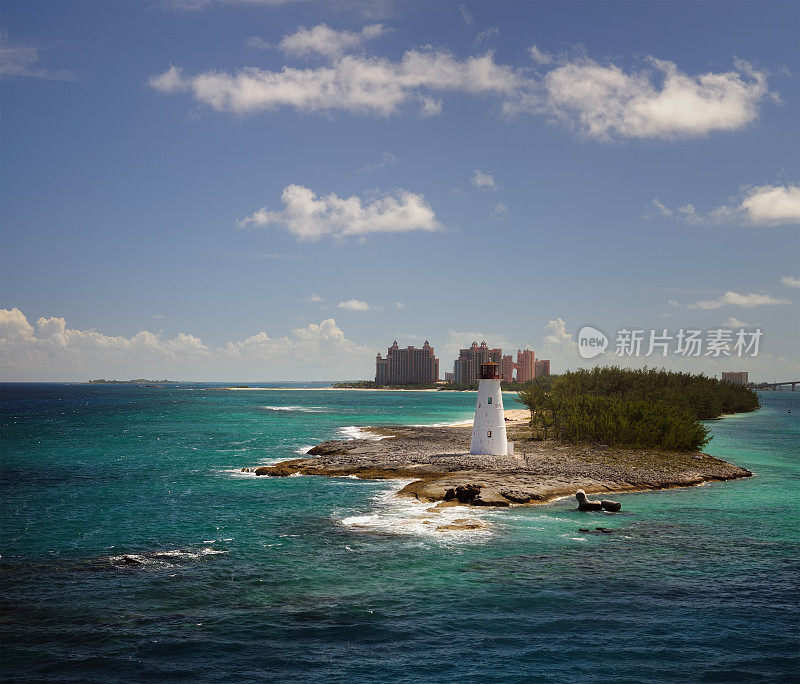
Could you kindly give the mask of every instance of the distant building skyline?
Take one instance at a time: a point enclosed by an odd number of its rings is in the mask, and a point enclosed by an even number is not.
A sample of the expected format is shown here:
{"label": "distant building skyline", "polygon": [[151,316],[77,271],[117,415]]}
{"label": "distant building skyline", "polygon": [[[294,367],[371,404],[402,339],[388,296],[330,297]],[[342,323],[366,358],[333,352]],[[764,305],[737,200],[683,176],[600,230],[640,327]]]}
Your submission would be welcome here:
{"label": "distant building skyline", "polygon": [[[512,355],[502,355],[502,348],[490,348],[486,342],[473,341],[470,347],[461,349],[453,364],[453,372],[444,372],[444,382],[458,384],[468,384],[477,380],[481,365],[488,363],[498,364],[502,380],[508,382],[527,382],[537,377],[550,374],[550,360],[536,360],[535,350],[518,348],[516,362]],[[379,352],[376,357],[375,380],[376,385],[431,384],[439,381],[439,359],[435,357],[433,348],[427,339],[421,349],[413,346],[400,347],[396,340],[387,349],[386,358]]]}
{"label": "distant building skyline", "polygon": [[722,372],[721,377],[722,381],[723,381],[738,385],[746,385],[748,382],[748,371],[739,371],[737,372]]}
{"label": "distant building skyline", "polygon": [[387,355],[384,359],[379,352],[376,358],[376,365],[375,382],[379,385],[430,384],[438,382],[439,374],[439,360],[435,357],[433,348],[426,339],[422,349],[411,346],[400,348],[396,339],[387,350]]}

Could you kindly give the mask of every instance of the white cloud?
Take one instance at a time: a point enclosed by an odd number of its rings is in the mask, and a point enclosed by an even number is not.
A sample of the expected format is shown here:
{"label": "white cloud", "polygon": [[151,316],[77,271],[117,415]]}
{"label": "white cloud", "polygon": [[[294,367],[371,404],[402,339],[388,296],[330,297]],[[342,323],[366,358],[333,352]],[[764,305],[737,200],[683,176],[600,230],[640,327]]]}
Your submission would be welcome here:
{"label": "white cloud", "polygon": [[241,69],[233,74],[215,71],[209,71],[193,76],[185,76],[180,68],[172,66],[164,72],[148,79],[151,87],[165,93],[189,92],[200,102],[220,111],[246,115],[288,106],[304,112],[328,112],[336,110],[385,116],[397,113],[406,104],[416,100],[423,115],[430,115],[440,112],[441,104],[431,93],[443,91],[458,91],[475,94],[490,94],[510,96],[521,84],[520,77],[509,67],[496,64],[491,53],[459,60],[447,51],[409,50],[398,63],[387,59],[348,55],[335,59],[325,66],[303,69],[286,66],[279,72],[251,67]]}
{"label": "white cloud", "polygon": [[574,351],[577,347],[572,334],[566,330],[566,322],[559,317],[554,320],[550,320],[545,326],[547,333],[543,339],[543,348],[551,353],[562,354],[566,351]]}
{"label": "white cloud", "polygon": [[540,78],[528,70],[497,63],[492,53],[461,59],[446,50],[430,48],[407,50],[399,61],[346,53],[386,30],[379,24],[368,26],[360,32],[336,31],[322,24],[310,29],[300,29],[280,42],[291,55],[316,53],[328,60],[325,65],[314,68],[284,67],[279,71],[250,67],[230,73],[212,70],[188,76],[175,66],[150,78],[150,87],[166,93],[189,92],[200,102],[222,112],[249,114],[288,107],[304,112],[345,111],[364,115],[393,116],[410,103],[416,103],[421,116],[437,115],[442,109],[440,94],[447,91],[498,97],[506,114],[532,113],[560,121],[592,138],[659,138],[664,139],[702,137],[713,132],[740,130],[758,118],[762,101],[769,96],[766,73],[738,59],[731,70],[693,75],[682,72],[674,62],[648,57],[646,67],[627,71],[613,64],[604,65],[588,57],[556,59],[533,45],[529,50],[530,59],[546,71]]}
{"label": "white cloud", "polygon": [[[668,207],[658,198],[654,198],[651,203],[653,208],[656,212],[662,216],[668,217],[673,215],[673,211]],[[646,218],[651,218],[651,215],[647,215]]]}
{"label": "white cloud", "polygon": [[730,329],[739,328],[747,328],[751,327],[749,323],[744,322],[740,320],[735,317],[728,317],[722,324],[722,328],[732,328]]}
{"label": "white cloud", "polygon": [[335,319],[329,318],[318,324],[310,324],[304,328],[293,329],[290,336],[272,338],[265,332],[259,332],[241,341],[228,343],[226,347],[220,349],[221,356],[231,356],[246,360],[250,359],[265,360],[288,365],[312,363],[316,365],[336,361],[338,355],[350,356],[355,355],[369,355],[370,359],[374,358],[369,348],[358,345],[346,338],[343,332],[336,324]]}
{"label": "white cloud", "polygon": [[482,190],[488,190],[493,192],[497,190],[497,185],[494,178],[491,173],[486,173],[477,169],[473,173],[470,181],[472,185]]}
{"label": "white cloud", "polygon": [[41,63],[41,48],[33,45],[25,45],[11,41],[5,31],[0,31],[0,76],[5,77],[9,76],[47,80],[54,80],[75,81],[77,76],[67,70],[52,70],[44,67]]}
{"label": "white cloud", "polygon": [[493,26],[491,26],[479,32],[475,37],[473,41],[475,45],[478,45],[500,35],[500,28]]}
{"label": "white cloud", "polygon": [[734,70],[722,73],[711,72],[694,76],[681,72],[674,62],[649,57],[653,69],[627,73],[613,64],[605,66],[587,57],[561,64],[548,72],[543,79],[544,103],[523,97],[517,108],[548,112],[587,136],[601,139],[620,138],[687,138],[704,136],[712,132],[738,130],[758,119],[760,102],[768,93],[766,74],[741,61],[737,61]]}
{"label": "white cloud", "polygon": [[215,6],[224,7],[257,5],[268,6],[276,6],[300,1],[298,0],[161,0],[156,5],[165,10],[169,10],[181,13],[188,13],[197,12]]}
{"label": "white cloud", "polygon": [[667,302],[670,307],[676,308],[680,306],[680,305],[678,301],[673,299],[669,299]]}
{"label": "white cloud", "polygon": [[777,298],[769,295],[756,293],[746,294],[741,294],[731,291],[727,291],[724,295],[712,300],[702,300],[687,306],[691,309],[712,310],[721,308],[728,305],[731,305],[749,308],[757,306],[778,305],[786,305],[791,304],[790,300],[783,298]]}
{"label": "white cloud", "polygon": [[459,12],[463,21],[468,26],[470,26],[475,22],[464,4],[459,5]]}
{"label": "white cloud", "polygon": [[529,49],[529,56],[536,64],[545,65],[549,64],[553,62],[553,57],[548,53],[539,49],[536,45],[532,45]]}
{"label": "white cloud", "polygon": [[338,308],[349,311],[364,312],[377,309],[380,307],[370,306],[366,301],[355,299],[351,299],[349,300],[343,301],[338,304]]}
{"label": "white cloud", "polygon": [[497,219],[504,219],[508,214],[508,206],[501,202],[498,202],[493,206],[492,211],[492,216]]}
{"label": "white cloud", "polygon": [[513,349],[515,350],[519,347],[513,345],[510,340],[503,335],[498,333],[471,331],[457,331],[449,330],[445,343],[437,347],[442,368],[447,367],[448,373],[452,368],[452,363],[458,356],[460,349],[470,347],[473,342],[481,343],[485,340],[489,348],[501,348],[505,350]]}
{"label": "white cloud", "polygon": [[657,198],[652,201],[653,206],[662,216],[671,216],[676,213],[686,223],[705,226],[726,225],[771,226],[779,225],[800,224],[800,184],[749,186],[742,188],[738,194],[707,214],[698,211],[694,204],[690,203],[677,207],[674,212]]}
{"label": "white cloud", "polygon": [[732,208],[723,206],[715,211],[720,221],[730,217],[739,218],[746,223],[758,226],[765,226],[800,223],[800,185],[773,186],[767,185],[752,188],[746,191],[739,205]]}
{"label": "white cloud", "polygon": [[206,357],[210,352],[200,339],[190,334],[181,333],[171,339],[143,330],[130,337],[106,335],[97,331],[68,328],[63,317],[40,317],[33,326],[17,307],[8,310],[0,308],[0,365],[8,379],[40,376],[45,372],[63,368],[83,369],[87,372],[95,368],[102,368],[119,361],[127,360],[140,365],[167,365]]}
{"label": "white cloud", "polygon": [[268,49],[273,47],[272,44],[258,36],[251,36],[245,39],[245,44],[250,47],[257,49]]}
{"label": "white cloud", "polygon": [[341,377],[364,377],[374,357],[374,350],[348,340],[333,318],[292,330],[290,336],[272,337],[262,331],[241,340],[210,348],[194,335],[181,333],[169,338],[144,330],[130,337],[107,335],[97,331],[70,328],[63,317],[41,317],[32,325],[18,308],[0,309],[0,367],[4,380],[84,380],[101,377],[123,378],[138,377],[185,379],[192,377],[204,379],[289,379],[330,378],[332,373],[341,373]]}
{"label": "white cloud", "polygon": [[781,282],[785,287],[794,288],[800,288],[800,278],[792,276],[781,276]]}
{"label": "white cloud", "polygon": [[399,301],[395,303],[397,310],[408,310],[410,307],[404,303],[400,301]]}
{"label": "white cloud", "polygon": [[378,161],[367,165],[359,169],[359,173],[368,173],[390,166],[397,164],[400,159],[394,154],[385,150],[381,152],[381,159]]}
{"label": "white cloud", "polygon": [[332,29],[323,23],[308,29],[301,27],[294,33],[283,37],[278,46],[285,54],[296,56],[316,54],[331,58],[340,56],[345,53],[362,46],[366,41],[375,39],[386,33],[387,29],[381,24],[374,24],[366,26],[359,32]]}
{"label": "white cloud", "polygon": [[319,196],[306,186],[291,185],[284,188],[282,195],[283,211],[271,211],[263,207],[238,223],[239,227],[281,225],[300,240],[316,241],[325,236],[340,238],[355,236],[361,237],[375,233],[400,233],[414,231],[434,232],[444,229],[422,195],[403,190],[364,202],[356,196],[341,198],[334,194]]}
{"label": "white cloud", "polygon": [[311,295],[301,300],[305,303],[320,303],[324,302],[324,298],[323,298],[317,293],[312,293]]}

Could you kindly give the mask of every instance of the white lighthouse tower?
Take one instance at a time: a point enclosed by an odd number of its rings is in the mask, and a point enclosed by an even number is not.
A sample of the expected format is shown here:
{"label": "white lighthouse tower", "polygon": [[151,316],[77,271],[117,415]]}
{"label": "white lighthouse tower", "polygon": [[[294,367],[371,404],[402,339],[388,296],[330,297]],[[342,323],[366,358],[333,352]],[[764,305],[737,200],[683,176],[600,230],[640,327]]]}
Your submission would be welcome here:
{"label": "white lighthouse tower", "polygon": [[479,386],[473,425],[470,454],[506,456],[509,452],[507,438],[498,364],[491,362],[481,364],[479,376]]}

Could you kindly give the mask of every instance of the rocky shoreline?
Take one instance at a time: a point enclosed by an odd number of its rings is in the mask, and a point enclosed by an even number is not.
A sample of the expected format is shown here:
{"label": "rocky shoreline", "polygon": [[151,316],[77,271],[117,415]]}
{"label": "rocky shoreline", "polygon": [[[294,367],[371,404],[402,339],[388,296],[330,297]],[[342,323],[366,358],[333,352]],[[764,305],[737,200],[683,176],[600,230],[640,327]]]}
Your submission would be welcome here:
{"label": "rocky shoreline", "polygon": [[354,476],[364,479],[412,479],[398,494],[441,505],[508,506],[514,504],[539,504],[583,490],[588,494],[653,490],[699,485],[705,482],[750,477],[752,472],[703,453],[670,452],[589,445],[575,445],[528,440],[524,422],[510,421],[508,438],[515,441],[516,455],[509,457],[469,455],[470,428],[466,426],[446,427],[391,426],[369,429],[383,439],[332,440],[321,443],[307,453],[314,458],[297,458],[273,465],[241,469],[262,476],[316,475],[333,477]]}

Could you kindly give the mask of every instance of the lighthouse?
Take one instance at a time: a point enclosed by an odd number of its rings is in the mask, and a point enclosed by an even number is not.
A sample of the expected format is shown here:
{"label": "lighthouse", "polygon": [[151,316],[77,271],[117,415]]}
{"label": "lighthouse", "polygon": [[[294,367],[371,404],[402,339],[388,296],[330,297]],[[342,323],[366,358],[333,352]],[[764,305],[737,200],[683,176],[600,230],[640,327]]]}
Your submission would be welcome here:
{"label": "lighthouse", "polygon": [[480,365],[479,380],[479,386],[473,425],[470,454],[505,456],[509,453],[500,383],[499,364],[492,362],[487,362]]}

